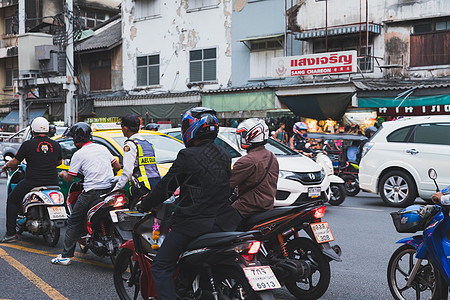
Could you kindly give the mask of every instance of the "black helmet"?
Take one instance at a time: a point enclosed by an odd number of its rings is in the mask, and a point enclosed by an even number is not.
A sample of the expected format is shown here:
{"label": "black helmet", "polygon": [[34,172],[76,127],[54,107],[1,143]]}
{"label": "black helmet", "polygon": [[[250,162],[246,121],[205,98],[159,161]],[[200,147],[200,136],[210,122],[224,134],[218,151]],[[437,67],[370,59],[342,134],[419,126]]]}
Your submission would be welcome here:
{"label": "black helmet", "polygon": [[56,126],[52,124],[50,126],[49,124],[49,129],[48,136],[51,137],[55,136],[56,132]]}
{"label": "black helmet", "polygon": [[377,130],[378,129],[374,126],[370,126],[365,129],[365,131],[364,135],[368,138],[370,139],[374,134]]}
{"label": "black helmet", "polygon": [[146,125],[145,128],[147,130],[153,130],[157,131],[159,128],[160,127],[159,124],[155,123],[150,123]]}
{"label": "black helmet", "polygon": [[213,109],[202,107],[196,107],[187,111],[184,115],[181,122],[181,131],[184,143],[186,147],[192,146],[192,141],[200,139],[209,139],[214,140],[217,136],[219,130],[219,126],[218,121],[215,115],[216,113]]}
{"label": "black helmet", "polygon": [[79,122],[70,127],[68,134],[65,136],[72,137],[74,143],[77,148],[81,148],[84,144],[92,140],[92,132],[91,128],[87,123],[83,122]]}

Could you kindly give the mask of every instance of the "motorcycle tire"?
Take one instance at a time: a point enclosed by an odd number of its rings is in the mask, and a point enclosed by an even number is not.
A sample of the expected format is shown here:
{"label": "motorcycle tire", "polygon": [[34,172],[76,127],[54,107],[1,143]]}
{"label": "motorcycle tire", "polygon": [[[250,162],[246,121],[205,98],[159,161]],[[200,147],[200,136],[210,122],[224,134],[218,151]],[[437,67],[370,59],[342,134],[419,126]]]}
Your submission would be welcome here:
{"label": "motorcycle tire", "polygon": [[310,239],[301,237],[289,241],[286,246],[288,252],[289,258],[300,260],[301,259],[310,261],[311,267],[311,274],[306,278],[294,282],[294,281],[285,282],[285,285],[289,292],[294,295],[297,299],[308,300],[312,300],[320,298],[327,290],[330,282],[330,269],[329,260],[322,252],[318,245]]}
{"label": "motorcycle tire", "polygon": [[[360,189],[359,185],[353,176],[343,176],[342,179],[346,182],[344,183],[345,187],[346,195],[351,197],[356,196],[360,191]],[[352,182],[351,184],[348,182]]]}
{"label": "motorcycle tire", "polygon": [[43,238],[46,244],[50,247],[55,247],[57,244],[59,240],[60,236],[60,228],[56,227],[51,221],[50,225],[49,230],[43,234]]}
{"label": "motorcycle tire", "polygon": [[141,270],[138,261],[132,261],[133,253],[130,249],[123,248],[120,251],[115,260],[113,275],[114,283],[115,288],[120,300],[128,300],[137,299],[140,292],[140,280]]}
{"label": "motorcycle tire", "polygon": [[[254,300],[259,299],[257,294],[250,285],[242,270],[235,268],[227,266],[221,266],[213,271],[213,275],[216,288],[219,293],[219,299],[239,299]],[[211,288],[209,285],[209,280],[206,280],[207,283],[204,289],[210,290]],[[244,297],[242,299],[240,294],[241,290]]]}
{"label": "motorcycle tire", "polygon": [[396,300],[424,299],[439,300],[448,300],[448,287],[444,279],[441,275],[433,262],[424,260],[423,263],[427,263],[420,267],[410,287],[407,287],[405,278],[409,278],[411,272],[417,260],[415,257],[416,253],[416,249],[412,246],[404,244],[393,253],[388,263],[387,274],[388,283],[391,293]]}
{"label": "motorcycle tire", "polygon": [[346,197],[346,191],[344,185],[345,184],[330,184],[331,194],[328,203],[334,206],[337,206],[343,203]]}

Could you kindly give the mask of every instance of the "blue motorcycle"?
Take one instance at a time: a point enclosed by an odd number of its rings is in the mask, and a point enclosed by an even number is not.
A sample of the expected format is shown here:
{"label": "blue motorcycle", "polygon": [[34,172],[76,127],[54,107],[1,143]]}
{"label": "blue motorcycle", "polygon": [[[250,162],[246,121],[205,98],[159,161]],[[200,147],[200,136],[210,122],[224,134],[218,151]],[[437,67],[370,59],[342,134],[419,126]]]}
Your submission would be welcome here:
{"label": "blue motorcycle", "polygon": [[[403,245],[394,252],[389,261],[387,273],[388,284],[393,297],[398,300],[418,299],[444,300],[448,299],[448,287],[450,283],[450,243],[448,234],[450,227],[449,207],[437,205],[411,205],[400,211],[391,213],[392,218],[397,231],[401,233],[414,233],[422,230],[422,234],[402,239],[396,242]],[[430,169],[428,175],[434,182],[438,192],[439,190],[436,182],[437,174],[434,169]]]}

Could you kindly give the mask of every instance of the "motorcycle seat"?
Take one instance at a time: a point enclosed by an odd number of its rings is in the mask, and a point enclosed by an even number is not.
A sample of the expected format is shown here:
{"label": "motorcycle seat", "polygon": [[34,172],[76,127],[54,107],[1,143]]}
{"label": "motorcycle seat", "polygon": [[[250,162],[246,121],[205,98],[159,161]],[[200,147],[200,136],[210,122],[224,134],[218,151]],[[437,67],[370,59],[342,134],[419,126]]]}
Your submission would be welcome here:
{"label": "motorcycle seat", "polygon": [[187,245],[186,251],[200,248],[205,247],[211,247],[224,244],[230,244],[236,239],[244,234],[241,232],[217,232],[213,233],[208,233],[201,236],[197,238]]}
{"label": "motorcycle seat", "polygon": [[60,187],[58,186],[38,186],[40,187],[35,187],[31,189],[31,192],[37,192],[45,190],[60,190]]}
{"label": "motorcycle seat", "polygon": [[257,213],[248,218],[245,222],[246,227],[255,225],[262,222],[290,213],[293,210],[298,208],[298,206],[288,206],[284,207],[277,207],[265,212],[259,213]]}

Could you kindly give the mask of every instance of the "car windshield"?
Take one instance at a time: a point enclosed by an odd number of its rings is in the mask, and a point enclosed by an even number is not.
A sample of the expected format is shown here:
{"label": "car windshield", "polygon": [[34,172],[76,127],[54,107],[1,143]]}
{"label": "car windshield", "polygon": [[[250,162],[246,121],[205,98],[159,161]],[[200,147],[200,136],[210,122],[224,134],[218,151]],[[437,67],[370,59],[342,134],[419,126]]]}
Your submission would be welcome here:
{"label": "car windshield", "polygon": [[[280,156],[293,155],[297,155],[298,153],[292,150],[283,144],[282,144],[271,138],[269,138],[268,143],[265,145],[266,149],[270,151],[276,155]],[[237,143],[236,138],[236,133],[232,131],[226,131],[222,132],[221,130],[220,134],[224,136],[231,141],[235,143]]]}
{"label": "car windshield", "polygon": [[[154,146],[156,162],[161,163],[173,162],[176,158],[179,151],[184,148],[183,144],[169,137],[161,135],[145,135],[141,135]],[[121,146],[122,146],[127,138],[125,137],[114,137],[113,139]]]}

